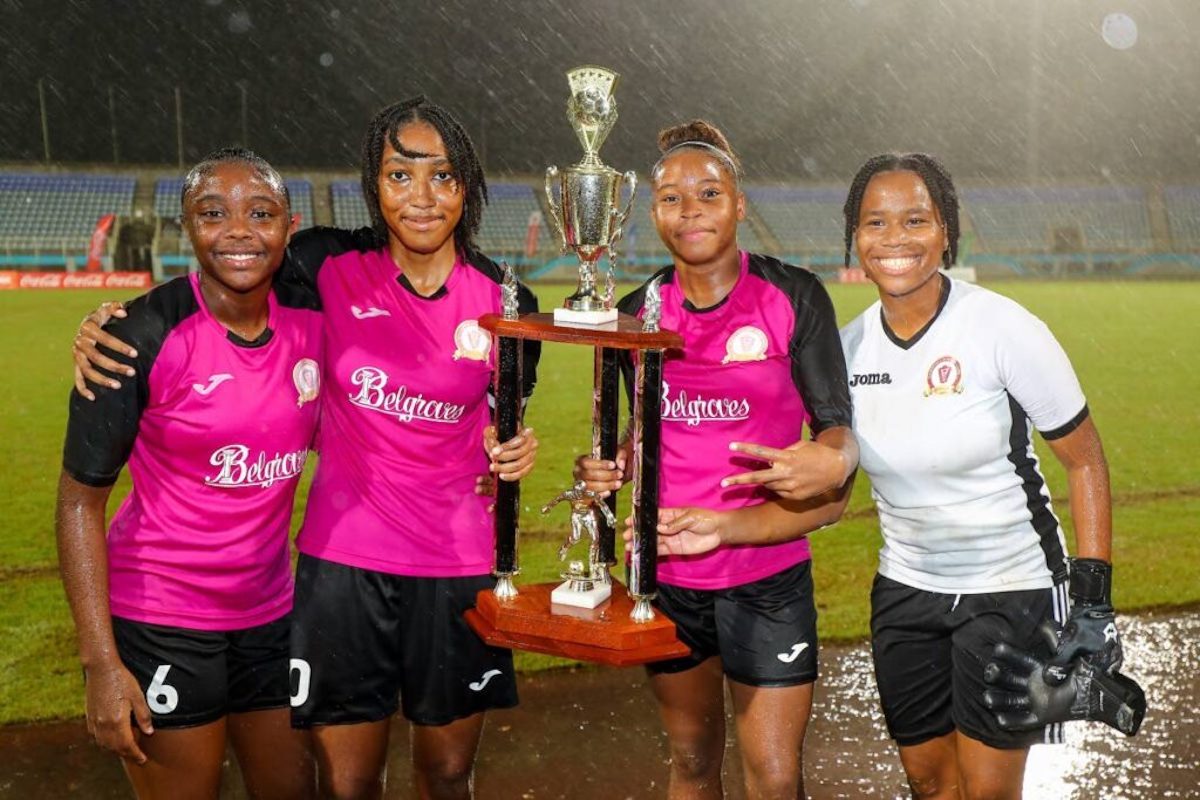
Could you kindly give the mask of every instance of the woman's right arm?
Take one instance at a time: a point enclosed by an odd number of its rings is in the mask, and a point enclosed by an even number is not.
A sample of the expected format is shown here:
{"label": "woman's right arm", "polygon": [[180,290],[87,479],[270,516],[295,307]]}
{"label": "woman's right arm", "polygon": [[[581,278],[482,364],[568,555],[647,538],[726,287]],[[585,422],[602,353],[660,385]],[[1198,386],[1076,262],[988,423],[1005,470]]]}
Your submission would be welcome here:
{"label": "woman's right arm", "polygon": [[87,730],[100,746],[138,764],[145,764],[146,756],[138,746],[131,722],[132,717],[143,734],[153,734],[150,710],[138,682],[120,660],[114,637],[108,599],[108,570],[104,512],[112,486],[94,487],[77,481],[65,471],[60,475],[56,519],[56,533],[60,571],[76,628],[81,664],[85,674]]}

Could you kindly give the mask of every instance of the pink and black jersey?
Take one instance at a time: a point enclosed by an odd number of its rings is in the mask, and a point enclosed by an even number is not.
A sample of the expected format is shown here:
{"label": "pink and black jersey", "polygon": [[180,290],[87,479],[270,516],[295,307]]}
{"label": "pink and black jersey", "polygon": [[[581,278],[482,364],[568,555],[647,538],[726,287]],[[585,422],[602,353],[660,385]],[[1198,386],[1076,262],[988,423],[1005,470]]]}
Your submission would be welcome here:
{"label": "pink and black jersey", "polygon": [[[489,396],[494,364],[491,336],[476,324],[481,315],[500,312],[501,269],[482,256],[460,257],[443,286],[431,296],[418,295],[385,249],[355,250],[365,234],[320,229],[298,235],[291,245],[288,269],[316,286],[324,312],[327,390],[318,440],[320,458],[298,543],[301,552],[328,561],[391,574],[428,577],[485,575],[492,569],[493,527],[488,498],[475,495],[476,478],[488,474],[489,460],[483,448],[483,431],[490,421]],[[526,394],[531,389],[538,351],[534,342],[525,352]],[[523,285],[518,295],[522,312],[536,310],[534,297]]]}
{"label": "pink and black jersey", "polygon": [[96,388],[94,404],[72,393],[63,469],[78,481],[91,486],[111,486],[127,463],[134,488],[113,517],[107,533],[111,614],[134,621],[204,630],[237,630],[271,622],[291,609],[292,597],[288,536],[294,495],[316,427],[321,386],[321,317],[315,311],[289,306],[272,293],[267,330],[251,343],[228,331],[211,315],[200,294],[197,274],[166,283],[128,304],[128,318],[113,320],[106,329],[137,349],[137,359],[116,358],[137,367],[135,378],[120,377],[121,389]]}
{"label": "pink and black jersey", "polygon": [[[806,421],[814,435],[824,429],[851,424],[851,407],[845,367],[832,304],[822,284],[812,273],[765,256],[742,253],[738,282],[722,302],[710,308],[696,308],[685,297],[673,266],[659,271],[663,328],[679,332],[684,339],[683,351],[668,351],[664,358],[660,471],[660,507],[697,506],[724,511],[759,504],[771,493],[760,487],[720,487],[720,481],[729,475],[761,468],[761,464],[729,450],[731,441],[751,442],[781,448],[800,440]],[[686,588],[712,590],[750,583],[810,558],[808,539],[803,539],[769,546],[725,546],[702,556],[659,556],[658,577],[661,582]],[[642,316],[645,285],[618,303],[621,311]]]}

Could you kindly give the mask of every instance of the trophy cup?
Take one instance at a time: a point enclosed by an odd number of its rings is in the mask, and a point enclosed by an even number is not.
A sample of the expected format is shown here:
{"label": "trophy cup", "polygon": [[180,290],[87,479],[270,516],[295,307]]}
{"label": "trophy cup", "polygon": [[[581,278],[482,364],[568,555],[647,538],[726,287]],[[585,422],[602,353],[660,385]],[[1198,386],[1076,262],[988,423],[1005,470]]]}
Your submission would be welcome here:
{"label": "trophy cup", "polygon": [[[631,209],[636,189],[636,174],[631,171],[619,173],[599,160],[598,152],[619,116],[613,93],[620,78],[615,72],[598,66],[582,66],[567,72],[571,93],[567,108],[567,117],[584,149],[582,161],[561,171],[555,166],[548,167],[545,177],[545,191],[551,219],[559,235],[563,252],[574,251],[579,261],[578,283],[574,293],[565,299],[563,307],[554,310],[554,320],[561,323],[600,324],[617,320],[618,311],[612,307],[611,291],[602,297],[597,292],[597,261],[606,254],[612,255],[612,248],[620,239]],[[623,210],[618,211],[623,184],[628,187],[628,200]]]}
{"label": "trophy cup", "polygon": [[[632,436],[634,451],[632,470],[634,537],[628,553],[627,588],[608,574],[616,562],[616,496],[600,499],[579,483],[550,501],[570,503],[572,531],[559,557],[565,559],[571,545],[588,538],[589,562],[569,562],[562,582],[516,586],[520,482],[497,481],[495,502],[495,589],[479,592],[475,607],[466,612],[467,623],[489,644],[614,665],[635,664],[685,655],[690,650],[676,638],[674,624],[650,606],[656,591],[659,441],[661,424],[662,366],[664,350],[683,346],[678,333],[658,329],[657,281],[648,288],[643,321],[612,308],[614,288],[610,274],[604,297],[596,296],[595,263],[618,240],[633,197],[633,173],[623,176],[599,162],[595,152],[617,117],[611,95],[617,75],[600,67],[581,67],[568,73],[572,91],[568,115],[587,151],[584,160],[560,173],[552,167],[547,174],[547,199],[565,246],[577,254],[581,265],[578,289],[555,313],[517,315],[515,281],[508,267],[502,288],[503,313],[484,315],[478,323],[495,337],[495,425],[501,442],[515,436],[521,423],[521,339],[588,345],[594,349],[592,408],[592,456],[615,461],[618,446],[619,382],[618,352],[637,351]],[[623,211],[617,211],[619,189],[628,182],[631,196]],[[553,187],[556,177],[560,200],[555,204]]]}

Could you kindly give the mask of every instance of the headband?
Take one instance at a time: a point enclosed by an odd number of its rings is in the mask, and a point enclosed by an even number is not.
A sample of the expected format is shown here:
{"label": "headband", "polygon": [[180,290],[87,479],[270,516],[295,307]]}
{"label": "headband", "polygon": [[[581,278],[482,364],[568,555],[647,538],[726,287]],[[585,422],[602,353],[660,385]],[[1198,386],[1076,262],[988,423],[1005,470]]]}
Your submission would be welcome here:
{"label": "headband", "polygon": [[677,151],[687,148],[702,148],[710,151],[725,163],[736,180],[740,180],[740,170],[730,155],[723,150],[707,142],[696,140],[690,140],[682,142],[671,147],[662,154],[651,170],[652,177],[658,171],[664,161]]}

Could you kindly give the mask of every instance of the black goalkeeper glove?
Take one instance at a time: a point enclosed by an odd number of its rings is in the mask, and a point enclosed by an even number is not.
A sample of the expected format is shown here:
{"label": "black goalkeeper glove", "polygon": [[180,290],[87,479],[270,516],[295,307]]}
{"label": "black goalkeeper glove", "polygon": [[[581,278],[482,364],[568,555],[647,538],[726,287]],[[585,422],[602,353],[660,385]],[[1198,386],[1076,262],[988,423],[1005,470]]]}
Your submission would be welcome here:
{"label": "black goalkeeper glove", "polygon": [[1058,640],[1056,651],[1047,663],[1043,674],[1046,681],[1052,684],[1063,683],[1076,662],[1084,657],[1098,673],[1113,674],[1122,664],[1123,653],[1111,601],[1111,564],[1098,559],[1076,558],[1070,560],[1070,588],[1071,608],[1067,622]]}
{"label": "black goalkeeper glove", "polygon": [[[994,687],[984,691],[984,703],[996,716],[1001,728],[1008,730],[1030,730],[1056,723],[1072,720],[1100,721],[1131,737],[1136,733],[1145,715],[1146,702],[1143,690],[1135,681],[1116,671],[1102,671],[1088,658],[1077,659],[1070,667],[1063,682],[1053,683],[1043,678],[1047,663],[1032,655],[1003,642],[995,646],[993,659],[984,669],[984,681]],[[1042,631],[1056,645],[1058,637],[1048,623]]]}

